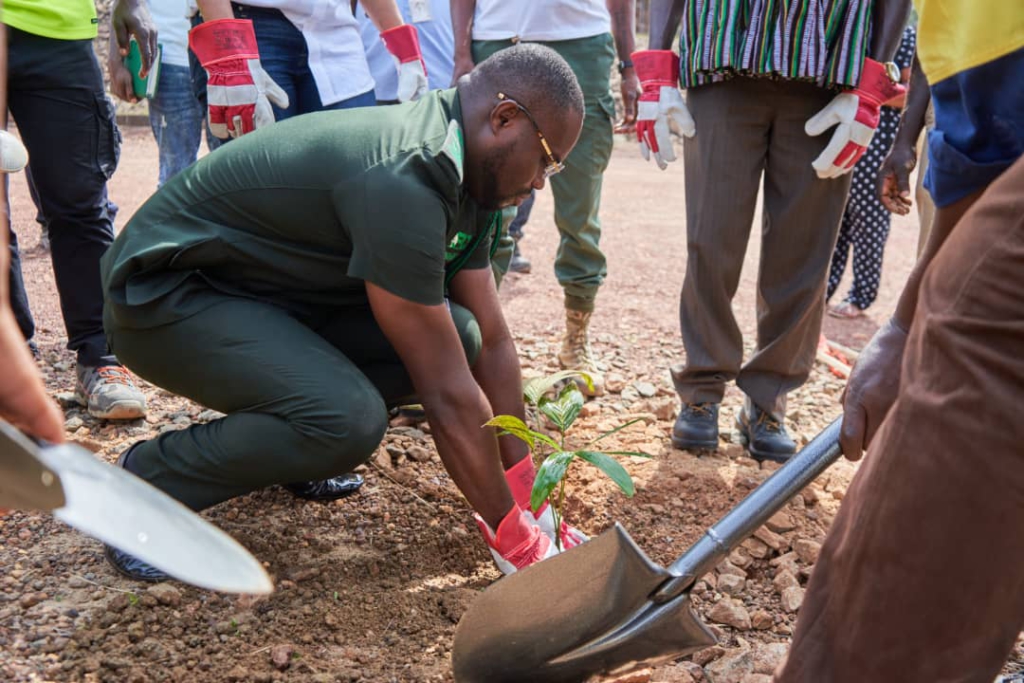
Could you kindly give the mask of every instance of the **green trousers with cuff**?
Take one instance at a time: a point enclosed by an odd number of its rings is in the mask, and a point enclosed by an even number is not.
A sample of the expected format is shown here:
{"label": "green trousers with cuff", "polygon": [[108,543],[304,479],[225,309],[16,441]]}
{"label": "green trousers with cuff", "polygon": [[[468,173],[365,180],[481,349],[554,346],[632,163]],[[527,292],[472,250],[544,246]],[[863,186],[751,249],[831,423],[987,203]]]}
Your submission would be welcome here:
{"label": "green trousers with cuff", "polygon": [[[555,222],[560,234],[560,242],[555,262],[555,274],[564,291],[566,308],[588,312],[593,310],[597,292],[607,274],[606,259],[599,247],[601,228],[599,213],[603,176],[610,158],[613,144],[612,123],[614,115],[614,103],[610,91],[610,73],[615,57],[614,43],[610,34],[601,34],[596,36],[572,40],[539,42],[555,51],[566,60],[576,76],[585,98],[585,115],[583,129],[576,145],[565,161],[565,169],[550,179],[555,208]],[[473,41],[472,52],[476,63],[514,44],[511,40],[497,41]],[[508,251],[499,250],[494,256],[497,269],[505,270],[511,255],[511,241],[505,245]]]}
{"label": "green trousers with cuff", "polygon": [[[222,301],[182,320],[155,328],[133,329],[118,325],[107,315],[106,330],[111,345],[128,368],[151,383],[228,415],[220,419],[170,432],[136,446],[131,455],[131,471],[196,511],[268,485],[323,479],[345,473],[369,459],[379,445],[388,426],[388,408],[410,400],[414,394],[411,381],[396,352],[378,326],[369,307],[326,310],[316,321],[300,320],[278,306],[225,294]],[[480,351],[481,339],[477,321],[467,309],[451,304],[452,315],[471,365]]]}

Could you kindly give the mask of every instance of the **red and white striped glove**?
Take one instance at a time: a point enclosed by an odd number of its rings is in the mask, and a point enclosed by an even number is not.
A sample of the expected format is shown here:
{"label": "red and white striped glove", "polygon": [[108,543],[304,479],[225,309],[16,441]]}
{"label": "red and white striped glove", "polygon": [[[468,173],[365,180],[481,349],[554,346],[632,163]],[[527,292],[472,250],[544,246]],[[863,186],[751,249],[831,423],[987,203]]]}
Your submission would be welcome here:
{"label": "red and white striped glove", "polygon": [[500,571],[508,575],[535,563],[556,555],[560,552],[554,544],[519,506],[515,505],[499,524],[496,531],[491,529],[479,515],[474,516],[479,528],[487,543],[493,558]]}
{"label": "red and white striped glove", "polygon": [[859,84],[856,88],[837,95],[828,105],[806,122],[804,131],[810,136],[818,136],[833,126],[837,126],[828,145],[811,165],[822,179],[839,177],[851,171],[867,149],[879,124],[881,105],[904,92],[906,88],[891,79],[883,64],[871,59],[865,59]]}
{"label": "red and white striped glove", "polygon": [[636,129],[642,155],[648,161],[652,153],[660,169],[667,169],[667,163],[676,160],[670,133],[670,123],[680,134],[692,138],[696,132],[695,123],[686,106],[678,87],[680,72],[679,57],[670,50],[646,50],[633,53],[631,57],[643,91],[639,99]]}
{"label": "red and white striped glove", "polygon": [[223,19],[205,22],[190,31],[189,45],[208,74],[207,91],[210,130],[218,138],[238,137],[261,127],[274,123],[275,119],[271,102],[281,108],[288,108],[289,97],[271,78],[261,66],[254,29],[250,20]]}
{"label": "red and white striped glove", "polygon": [[[531,494],[536,476],[536,471],[531,454],[505,472],[506,480],[517,505],[530,519],[534,521],[551,542],[555,544],[555,520],[553,510],[549,503],[545,501],[541,508],[534,514],[530,502]],[[585,534],[561,520],[559,526],[559,531],[562,550],[568,550],[589,540]]]}
{"label": "red and white striped glove", "polygon": [[421,51],[416,28],[408,23],[385,31],[380,34],[381,39],[386,48],[394,57],[398,66],[398,98],[400,102],[416,101],[428,91],[428,83],[426,67]]}

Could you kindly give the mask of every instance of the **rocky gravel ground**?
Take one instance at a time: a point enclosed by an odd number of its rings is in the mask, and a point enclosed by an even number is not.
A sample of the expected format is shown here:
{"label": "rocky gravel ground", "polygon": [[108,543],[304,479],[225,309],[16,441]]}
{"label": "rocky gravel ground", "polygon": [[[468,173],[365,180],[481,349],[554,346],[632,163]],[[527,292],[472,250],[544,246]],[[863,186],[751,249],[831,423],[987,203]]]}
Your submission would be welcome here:
{"label": "rocky gravel ground", "polygon": [[[277,591],[268,597],[224,596],[175,583],[142,586],[118,576],[103,560],[100,544],[43,515],[13,512],[0,523],[0,681],[163,682],[449,682],[452,636],[457,622],[479,592],[499,578],[465,503],[442,468],[427,425],[398,418],[363,472],[367,482],[359,495],[330,504],[303,502],[276,487],[238,498],[204,513],[264,561]],[[618,147],[607,177],[603,215],[610,274],[594,318],[595,348],[607,366],[609,394],[587,403],[574,438],[583,439],[637,417],[640,422],[609,439],[609,447],[643,451],[652,458],[628,458],[625,465],[637,482],[637,496],[626,500],[596,471],[579,469],[570,476],[568,514],[573,524],[594,535],[618,520],[653,560],[667,565],[774,469],[748,459],[728,428],[742,400],[735,388],[728,390],[722,412],[723,437],[717,451],[700,455],[673,449],[668,438],[678,404],[666,369],[682,357],[676,309],[685,260],[681,168],[662,173],[644,163],[631,144]],[[784,655],[818,551],[855,468],[843,460],[819,478],[693,588],[693,605],[719,638],[719,644],[676,662],[634,674],[620,683],[764,683]],[[110,462],[134,441],[216,418],[216,413],[147,385],[150,416],[133,423],[102,423],[71,402],[73,359],[65,348],[48,259],[37,248],[37,231],[23,179],[12,181],[13,222],[24,246],[26,277],[39,328],[40,366],[50,390],[64,407],[68,437]],[[522,247],[535,262],[532,275],[511,277],[503,284],[502,299],[528,376],[552,372],[562,323],[561,294],[550,270],[557,241],[548,193],[542,194]],[[868,318],[852,323],[827,320],[826,333],[847,345],[859,348],[888,313],[912,260],[917,228],[911,219],[896,219],[880,299]],[[111,191],[122,223],[156,186],[156,154],[147,130],[130,129]],[[836,416],[843,382],[818,365],[807,384],[790,397],[789,428],[803,444]],[[735,309],[745,335],[753,336],[757,243],[754,237]],[[1019,668],[1024,654],[1018,646],[1007,670]]]}

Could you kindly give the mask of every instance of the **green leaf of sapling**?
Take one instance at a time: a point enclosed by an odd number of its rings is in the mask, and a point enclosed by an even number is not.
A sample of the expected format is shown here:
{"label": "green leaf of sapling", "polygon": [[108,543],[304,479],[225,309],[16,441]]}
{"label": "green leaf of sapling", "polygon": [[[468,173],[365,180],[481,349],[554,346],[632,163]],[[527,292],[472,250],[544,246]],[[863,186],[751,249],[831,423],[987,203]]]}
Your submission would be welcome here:
{"label": "green leaf of sapling", "polygon": [[621,464],[613,458],[605,453],[589,451],[577,451],[575,455],[598,468],[614,482],[623,492],[628,497],[632,497],[635,493],[635,487],[632,479]]}
{"label": "green leaf of sapling", "polygon": [[577,454],[572,452],[562,451],[551,454],[546,458],[538,469],[531,495],[531,508],[535,513],[541,507],[552,491],[565,476],[568,466]]}

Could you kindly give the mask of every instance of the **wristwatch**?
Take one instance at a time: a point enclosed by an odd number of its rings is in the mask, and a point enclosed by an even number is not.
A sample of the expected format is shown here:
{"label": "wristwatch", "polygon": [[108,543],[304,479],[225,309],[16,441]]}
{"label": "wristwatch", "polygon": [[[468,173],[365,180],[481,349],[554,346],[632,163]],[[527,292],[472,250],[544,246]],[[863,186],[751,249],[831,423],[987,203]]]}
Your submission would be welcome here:
{"label": "wristwatch", "polygon": [[882,65],[888,78],[894,83],[901,83],[901,68],[893,61],[883,62]]}
{"label": "wristwatch", "polygon": [[618,62],[618,70],[620,74],[628,68],[633,68],[634,66],[633,61],[626,59],[628,60],[623,60]]}

